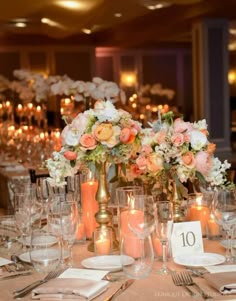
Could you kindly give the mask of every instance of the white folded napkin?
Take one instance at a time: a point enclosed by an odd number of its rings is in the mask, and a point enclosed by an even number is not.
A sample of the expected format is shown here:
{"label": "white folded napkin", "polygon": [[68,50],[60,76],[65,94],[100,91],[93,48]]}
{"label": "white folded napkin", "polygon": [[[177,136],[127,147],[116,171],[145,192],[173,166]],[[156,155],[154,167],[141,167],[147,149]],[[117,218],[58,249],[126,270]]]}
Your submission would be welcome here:
{"label": "white folded napkin", "polygon": [[221,294],[225,295],[232,294],[236,294],[236,273],[234,272],[221,272],[223,273],[219,273],[209,274],[209,273],[204,275],[204,278],[207,280],[209,284],[219,291]]}
{"label": "white folded napkin", "polygon": [[80,279],[74,279],[56,278],[36,288],[32,292],[32,299],[46,300],[61,299],[89,300],[91,300],[96,297],[102,293],[108,288],[109,282],[104,280],[94,281],[96,280]]}
{"label": "white folded napkin", "polygon": [[[215,273],[230,272],[236,272],[236,265],[217,265],[215,266],[210,266],[204,267],[205,269],[211,273]],[[236,273],[235,276],[236,278]]]}
{"label": "white folded napkin", "polygon": [[2,266],[13,263],[13,262],[7,259],[0,257],[0,266]]}

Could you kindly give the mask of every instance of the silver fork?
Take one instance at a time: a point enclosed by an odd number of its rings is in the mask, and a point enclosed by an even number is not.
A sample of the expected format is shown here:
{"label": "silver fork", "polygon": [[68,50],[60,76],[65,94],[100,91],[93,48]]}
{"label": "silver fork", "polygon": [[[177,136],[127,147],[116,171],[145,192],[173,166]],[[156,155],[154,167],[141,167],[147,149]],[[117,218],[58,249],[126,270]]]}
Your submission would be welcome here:
{"label": "silver fork", "polygon": [[63,268],[58,270],[52,271],[49,273],[48,274],[44,279],[36,281],[25,287],[21,289],[19,289],[13,292],[14,296],[14,298],[20,298],[25,296],[29,293],[35,288],[39,286],[44,283],[48,282],[48,281],[57,277],[63,272],[64,272],[66,268]]}
{"label": "silver fork", "polygon": [[182,277],[180,277],[182,276],[176,273],[177,272],[172,272],[171,275],[173,283],[177,286],[181,286],[185,288],[192,297],[196,296],[196,295],[187,285],[184,281]]}
{"label": "silver fork", "polygon": [[197,283],[193,281],[192,277],[191,276],[188,272],[182,272],[182,277],[184,281],[185,285],[189,286],[194,285],[197,289],[201,295],[204,300],[212,299],[212,297],[205,293]]}

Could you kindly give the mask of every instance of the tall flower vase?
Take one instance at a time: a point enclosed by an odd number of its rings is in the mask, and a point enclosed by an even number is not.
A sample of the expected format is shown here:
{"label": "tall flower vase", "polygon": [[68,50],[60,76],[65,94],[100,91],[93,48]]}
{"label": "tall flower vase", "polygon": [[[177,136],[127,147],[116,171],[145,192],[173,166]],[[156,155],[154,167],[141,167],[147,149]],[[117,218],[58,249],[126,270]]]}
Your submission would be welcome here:
{"label": "tall flower vase", "polygon": [[[119,249],[119,243],[117,239],[116,238],[114,229],[110,226],[111,224],[112,216],[111,212],[107,209],[110,198],[109,189],[108,191],[107,181],[106,162],[96,163],[96,168],[98,180],[98,187],[96,195],[96,199],[98,203],[99,208],[97,213],[95,215],[96,222],[99,224],[99,228],[102,233],[102,231],[106,232],[108,228],[112,228],[112,251],[115,251]],[[88,250],[94,252],[94,241],[92,241],[88,247]]]}
{"label": "tall flower vase", "polygon": [[183,222],[185,219],[184,213],[182,209],[181,208],[181,203],[183,202],[183,198],[181,194],[178,190],[178,188],[174,180],[173,182],[172,200],[173,206],[173,218],[174,222]]}

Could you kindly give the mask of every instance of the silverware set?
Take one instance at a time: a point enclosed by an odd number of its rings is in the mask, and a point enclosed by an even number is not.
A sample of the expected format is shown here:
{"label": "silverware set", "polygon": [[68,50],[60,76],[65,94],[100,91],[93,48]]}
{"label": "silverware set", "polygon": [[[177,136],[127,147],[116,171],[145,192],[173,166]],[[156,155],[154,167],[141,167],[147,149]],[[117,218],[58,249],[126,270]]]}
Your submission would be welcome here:
{"label": "silverware set", "polygon": [[30,293],[33,289],[47,282],[52,279],[57,278],[60,274],[64,272],[66,268],[61,268],[63,269],[59,269],[49,272],[47,275],[44,279],[38,280],[21,289],[19,289],[13,292],[14,296],[14,298],[21,298],[25,296]]}
{"label": "silverware set", "polygon": [[194,286],[200,294],[203,299],[206,300],[212,299],[212,297],[205,293],[201,287],[193,280],[189,272],[182,272],[178,273],[176,272],[172,272],[171,274],[173,283],[177,286],[181,286],[185,288],[192,297],[196,297],[197,295],[196,293],[192,291],[189,287]]}

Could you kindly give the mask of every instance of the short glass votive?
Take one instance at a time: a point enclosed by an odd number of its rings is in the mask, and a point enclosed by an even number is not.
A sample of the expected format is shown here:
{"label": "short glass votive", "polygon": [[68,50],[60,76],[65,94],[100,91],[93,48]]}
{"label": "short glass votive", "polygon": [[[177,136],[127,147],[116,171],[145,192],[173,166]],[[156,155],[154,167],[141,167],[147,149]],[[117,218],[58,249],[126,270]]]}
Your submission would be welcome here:
{"label": "short glass votive", "polygon": [[210,218],[207,222],[206,227],[206,234],[208,239],[211,240],[218,240],[222,238],[222,230],[221,226],[217,224],[215,220],[210,216]]}
{"label": "short glass votive", "polygon": [[95,229],[94,234],[94,250],[96,255],[107,255],[111,254],[112,250],[112,228],[108,227],[99,227]]}

